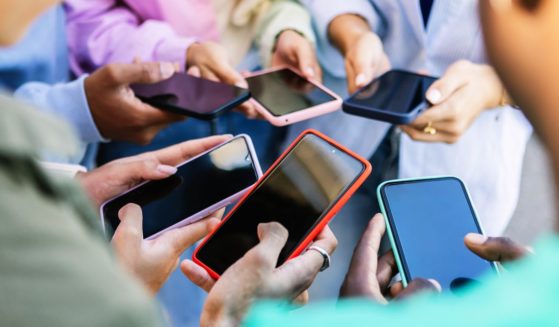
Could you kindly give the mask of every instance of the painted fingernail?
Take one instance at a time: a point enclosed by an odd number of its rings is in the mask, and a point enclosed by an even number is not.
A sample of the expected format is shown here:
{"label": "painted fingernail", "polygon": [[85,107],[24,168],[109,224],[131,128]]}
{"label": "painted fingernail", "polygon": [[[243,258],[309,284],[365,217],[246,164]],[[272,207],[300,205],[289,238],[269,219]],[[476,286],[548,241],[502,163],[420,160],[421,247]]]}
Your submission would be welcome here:
{"label": "painted fingernail", "polygon": [[480,245],[486,242],[487,238],[488,237],[481,234],[474,233],[470,233],[466,235],[466,239],[471,243],[475,244]]}
{"label": "painted fingernail", "polygon": [[304,71],[307,76],[312,77],[316,76],[315,75],[315,72],[313,68],[311,67],[306,67]]}
{"label": "painted fingernail", "polygon": [[177,168],[172,166],[166,165],[158,165],[157,168],[158,171],[168,175],[172,175],[176,173],[177,172]]}
{"label": "painted fingernail", "polygon": [[442,93],[437,89],[432,89],[427,92],[426,97],[429,102],[433,104],[437,104],[441,99],[442,97]]}
{"label": "painted fingernail", "polygon": [[166,62],[162,62],[159,64],[160,68],[160,73],[162,78],[168,78],[172,76],[175,72],[176,71],[175,66],[173,63]]}
{"label": "painted fingernail", "polygon": [[240,80],[235,83],[235,86],[242,88],[248,88],[248,83],[244,80]]}
{"label": "painted fingernail", "polygon": [[366,78],[365,74],[361,73],[359,74],[358,74],[355,80],[356,87],[357,86],[363,86],[366,82]]}
{"label": "painted fingernail", "polygon": [[440,284],[437,280],[433,279],[428,279],[428,281],[432,283],[439,292],[443,291],[442,290],[442,288]]}

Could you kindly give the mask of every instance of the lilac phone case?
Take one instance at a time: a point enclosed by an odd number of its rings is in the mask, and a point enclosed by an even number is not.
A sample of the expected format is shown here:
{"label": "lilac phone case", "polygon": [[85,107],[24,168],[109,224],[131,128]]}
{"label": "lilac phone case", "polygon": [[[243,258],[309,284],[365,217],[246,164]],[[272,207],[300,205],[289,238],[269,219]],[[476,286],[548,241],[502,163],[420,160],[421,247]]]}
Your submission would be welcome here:
{"label": "lilac phone case", "polygon": [[[191,216],[185,218],[179,222],[153,235],[145,239],[154,239],[167,231],[194,223],[206,217],[222,208],[231,204],[239,200],[253,185],[251,185],[235,194]],[[224,143],[231,142],[233,139],[244,138],[246,142],[258,179],[262,176],[262,171],[250,136],[243,133]],[[147,183],[147,181],[136,186],[129,190],[110,199],[101,205],[100,210],[100,216],[103,232],[106,232],[105,227],[105,221],[103,207],[109,202]],[[223,143],[213,148],[177,165],[179,167],[210,152],[224,144]]]}

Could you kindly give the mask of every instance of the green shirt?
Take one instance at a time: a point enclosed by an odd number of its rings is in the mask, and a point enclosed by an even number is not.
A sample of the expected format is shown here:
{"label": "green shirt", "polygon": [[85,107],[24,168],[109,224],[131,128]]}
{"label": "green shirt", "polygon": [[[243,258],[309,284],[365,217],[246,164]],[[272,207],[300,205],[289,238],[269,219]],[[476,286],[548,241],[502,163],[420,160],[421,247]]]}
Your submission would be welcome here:
{"label": "green shirt", "polygon": [[388,326],[392,327],[407,326],[451,326],[455,327],[508,326],[559,326],[559,238],[555,236],[541,240],[536,249],[536,255],[513,265],[499,277],[488,277],[481,286],[468,290],[459,296],[448,294],[419,296],[414,299],[385,306],[377,305],[366,300],[356,300],[340,301],[336,307],[333,303],[311,306],[290,312],[276,303],[262,303],[255,306],[245,321],[243,326],[290,326],[318,326],[322,327],[333,326]]}
{"label": "green shirt", "polygon": [[0,309],[0,326],[151,326],[162,325],[158,309],[153,300],[132,277],[119,268],[107,242],[100,230],[98,218],[84,194],[71,179],[56,179],[42,170],[34,159],[39,153],[54,152],[64,155],[77,149],[75,138],[66,125],[18,103],[0,94]]}

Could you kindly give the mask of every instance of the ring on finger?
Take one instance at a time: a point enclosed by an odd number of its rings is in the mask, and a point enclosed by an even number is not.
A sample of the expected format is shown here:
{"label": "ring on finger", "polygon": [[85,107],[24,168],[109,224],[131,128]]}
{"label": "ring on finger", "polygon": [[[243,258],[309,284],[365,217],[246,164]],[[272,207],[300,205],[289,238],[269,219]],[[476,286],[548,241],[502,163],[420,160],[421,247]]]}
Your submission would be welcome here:
{"label": "ring on finger", "polygon": [[330,267],[331,261],[330,255],[329,255],[327,251],[320,247],[315,245],[313,245],[309,247],[307,251],[313,250],[317,252],[322,255],[324,261],[319,271],[323,271]]}
{"label": "ring on finger", "polygon": [[431,125],[433,125],[431,121],[429,121],[423,130],[424,133],[427,134],[432,135],[436,135],[437,133],[437,129],[436,129]]}

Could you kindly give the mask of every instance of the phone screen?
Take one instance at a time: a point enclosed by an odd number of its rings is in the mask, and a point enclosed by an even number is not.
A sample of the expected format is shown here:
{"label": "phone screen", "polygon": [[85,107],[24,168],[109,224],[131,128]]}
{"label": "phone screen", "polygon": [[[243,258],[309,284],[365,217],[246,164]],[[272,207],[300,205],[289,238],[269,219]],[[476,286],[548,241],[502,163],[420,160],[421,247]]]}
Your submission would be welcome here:
{"label": "phone screen", "polygon": [[[188,115],[188,112],[196,113],[202,115],[209,115],[225,109],[231,109],[240,101],[247,100],[250,95],[249,91],[245,89],[223,83],[216,82],[182,73],[177,73],[168,79],[154,84],[136,84],[132,86],[134,92],[141,100],[154,106],[163,107],[163,109],[174,109],[175,112]],[[181,110],[186,110],[186,112],[181,112]]]}
{"label": "phone screen", "polygon": [[216,232],[198,251],[197,257],[214,271],[220,275],[254,246],[258,244],[257,227],[260,223],[275,221],[283,225],[289,232],[288,240],[278,259],[278,265],[282,264],[321,220],[328,210],[365,170],[363,163],[321,138],[313,134],[307,134],[251,193],[235,210]]}
{"label": "phone screen", "polygon": [[333,96],[327,93],[303,77],[288,69],[283,69],[247,78],[252,97],[268,110],[273,116],[281,116],[299,111],[336,100]]}
{"label": "phone screen", "polygon": [[389,71],[378,78],[360,90],[350,98],[349,102],[362,107],[373,108],[377,110],[381,110],[398,113],[407,113],[415,110],[418,106],[426,104],[425,93],[436,78],[403,71]]}
{"label": "phone screen", "polygon": [[103,208],[103,213],[106,221],[114,231],[118,226],[120,221],[118,217],[119,210],[128,203],[134,203],[142,206],[144,237],[148,237],[157,233],[249,187],[257,181],[258,175],[247,142],[244,137],[238,137],[199,157],[180,166],[176,174],[162,180],[150,181],[107,203]]}
{"label": "phone screen", "polygon": [[472,206],[466,190],[462,182],[456,178],[448,177],[414,181],[390,183],[384,186],[381,192],[388,218],[390,222],[407,279],[412,280],[419,277],[436,279],[444,289],[454,290],[477,279],[493,267],[492,263],[482,259],[471,252],[464,244],[464,236],[469,232],[480,233],[480,229]]}

